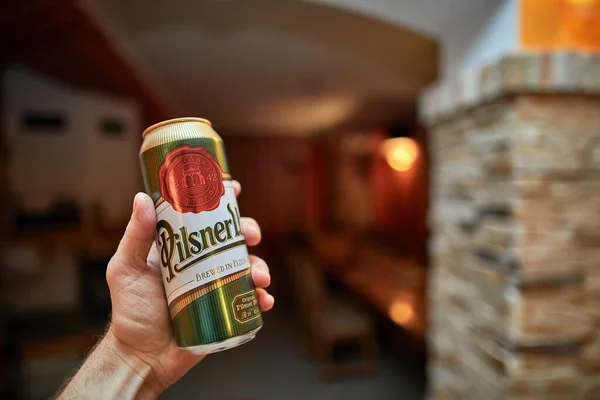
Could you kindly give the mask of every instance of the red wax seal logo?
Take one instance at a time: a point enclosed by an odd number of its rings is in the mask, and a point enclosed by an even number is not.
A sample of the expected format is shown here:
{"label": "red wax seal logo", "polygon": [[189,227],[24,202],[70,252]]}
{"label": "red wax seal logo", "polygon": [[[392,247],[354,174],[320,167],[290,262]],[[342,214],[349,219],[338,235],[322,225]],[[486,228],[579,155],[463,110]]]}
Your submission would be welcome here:
{"label": "red wax seal logo", "polygon": [[196,213],[213,210],[217,208],[224,193],[224,188],[221,169],[211,153],[202,147],[193,147],[186,145],[177,148],[168,154],[159,170],[162,197],[177,211],[181,213],[191,212]]}

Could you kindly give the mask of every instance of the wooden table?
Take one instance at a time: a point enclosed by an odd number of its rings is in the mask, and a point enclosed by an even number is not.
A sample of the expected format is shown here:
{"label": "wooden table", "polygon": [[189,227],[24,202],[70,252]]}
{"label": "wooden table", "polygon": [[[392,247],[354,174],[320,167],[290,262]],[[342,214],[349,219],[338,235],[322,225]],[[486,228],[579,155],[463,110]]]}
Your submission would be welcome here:
{"label": "wooden table", "polygon": [[427,327],[426,289],[427,275],[426,267],[412,259],[394,255],[390,252],[382,249],[369,249],[358,253],[355,262],[350,266],[341,267],[327,266],[326,271],[350,290],[358,295],[380,312],[385,315],[395,323],[403,328],[418,340],[424,340]]}
{"label": "wooden table", "polygon": [[124,232],[125,228],[118,227],[110,230],[88,230],[80,228],[69,228],[42,230],[22,232],[15,232],[9,235],[7,243],[11,246],[29,246],[35,248],[64,248],[72,250],[77,253],[85,252],[98,253],[110,253],[114,252]]}
{"label": "wooden table", "polygon": [[88,318],[81,312],[72,312],[54,312],[42,313],[37,315],[13,317],[9,327],[15,341],[14,345],[19,346],[21,357],[26,360],[70,354],[77,355],[82,355],[89,350],[104,333],[107,322],[105,318]]}

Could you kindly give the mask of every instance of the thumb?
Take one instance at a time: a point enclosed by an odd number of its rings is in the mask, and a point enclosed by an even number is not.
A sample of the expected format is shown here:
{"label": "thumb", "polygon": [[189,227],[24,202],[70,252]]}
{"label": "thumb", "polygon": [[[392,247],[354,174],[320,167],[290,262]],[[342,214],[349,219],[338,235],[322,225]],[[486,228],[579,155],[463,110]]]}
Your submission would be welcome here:
{"label": "thumb", "polygon": [[126,229],[123,237],[113,258],[118,264],[122,264],[131,267],[146,266],[148,255],[154,240],[156,225],[156,217],[154,205],[150,197],[144,193],[138,193],[134,199],[132,215]]}

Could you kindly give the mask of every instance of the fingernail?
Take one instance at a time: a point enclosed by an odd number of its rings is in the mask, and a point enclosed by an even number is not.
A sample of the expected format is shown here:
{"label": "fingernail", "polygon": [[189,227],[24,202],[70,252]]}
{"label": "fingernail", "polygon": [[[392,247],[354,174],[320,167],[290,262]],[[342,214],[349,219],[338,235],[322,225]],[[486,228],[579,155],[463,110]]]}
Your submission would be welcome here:
{"label": "fingernail", "polygon": [[260,235],[261,231],[260,232],[260,228],[257,222],[253,220],[252,221],[249,225],[249,230],[256,234]]}
{"label": "fingernail", "polygon": [[256,267],[262,273],[268,273],[269,270],[267,264],[263,262],[259,262]]}
{"label": "fingernail", "polygon": [[134,198],[133,204],[133,208],[132,212],[135,212],[137,208],[137,204],[138,204],[141,193],[137,193]]}
{"label": "fingernail", "polygon": [[259,234],[258,230],[254,227],[251,225],[247,228],[249,232],[249,233],[254,234],[254,235]]}

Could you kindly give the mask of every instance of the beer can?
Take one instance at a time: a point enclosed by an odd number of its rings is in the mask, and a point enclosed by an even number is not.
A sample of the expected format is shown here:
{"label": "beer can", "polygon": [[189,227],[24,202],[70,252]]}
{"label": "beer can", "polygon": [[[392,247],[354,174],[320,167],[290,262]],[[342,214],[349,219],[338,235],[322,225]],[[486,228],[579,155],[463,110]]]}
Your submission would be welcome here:
{"label": "beer can", "polygon": [[229,349],[251,340],[262,326],[262,319],[252,278],[248,253],[240,222],[240,216],[222,139],[213,129],[210,121],[200,118],[179,118],[155,124],[144,131],[140,159],[146,191],[154,202],[157,216],[156,243],[159,255],[160,265],[174,336],[178,345],[198,354],[205,354]]}

